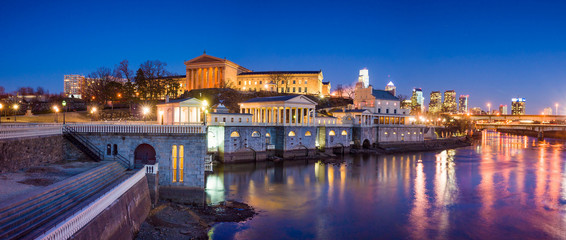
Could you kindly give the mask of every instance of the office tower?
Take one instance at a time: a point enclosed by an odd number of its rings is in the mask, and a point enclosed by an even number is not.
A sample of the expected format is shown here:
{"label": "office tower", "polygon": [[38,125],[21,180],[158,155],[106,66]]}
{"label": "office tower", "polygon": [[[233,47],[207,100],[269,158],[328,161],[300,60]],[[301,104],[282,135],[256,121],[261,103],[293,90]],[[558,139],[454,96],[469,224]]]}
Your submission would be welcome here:
{"label": "office tower", "polygon": [[392,82],[393,81],[388,81],[390,82],[386,85],[385,90],[385,91],[389,91],[390,92],[395,96],[396,96],[396,88]]}
{"label": "office tower", "polygon": [[508,106],[506,105],[500,105],[499,107],[499,111],[501,115],[508,115]]}
{"label": "office tower", "polygon": [[359,69],[359,73],[358,82],[362,82],[365,89],[366,88],[369,86],[369,73],[367,68],[365,68],[360,70]]}
{"label": "office tower", "polygon": [[512,115],[524,115],[525,113],[525,102],[526,102],[525,98],[512,98],[512,111],[511,109]]}
{"label": "office tower", "polygon": [[448,90],[446,91],[445,91],[444,95],[443,112],[448,113],[456,113],[457,111],[456,94],[454,90]]}
{"label": "office tower", "polygon": [[81,98],[81,90],[82,82],[84,78],[84,76],[76,74],[73,74],[69,75],[64,75],[64,92],[67,97]]}
{"label": "office tower", "polygon": [[423,112],[424,108],[424,99],[423,95],[422,90],[421,88],[414,88],[413,91],[411,99],[411,112],[414,113]]}
{"label": "office tower", "polygon": [[468,101],[469,95],[460,95],[459,100],[459,112],[463,114],[464,114],[468,112]]}
{"label": "office tower", "polygon": [[441,112],[442,110],[442,96],[440,92],[441,91],[432,91],[430,95],[429,109],[429,113],[433,114],[437,114]]}

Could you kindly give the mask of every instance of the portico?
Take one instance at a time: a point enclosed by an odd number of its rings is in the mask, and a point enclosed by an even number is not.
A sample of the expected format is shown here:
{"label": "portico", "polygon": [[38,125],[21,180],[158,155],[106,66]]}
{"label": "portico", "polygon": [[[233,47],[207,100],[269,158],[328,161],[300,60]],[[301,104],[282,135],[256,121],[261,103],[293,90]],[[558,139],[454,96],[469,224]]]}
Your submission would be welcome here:
{"label": "portico", "polygon": [[303,95],[290,95],[288,96],[268,97],[251,99],[247,101],[240,103],[240,113],[252,114],[252,123],[268,125],[291,126],[312,126],[315,122],[315,109],[316,103]]}
{"label": "portico", "polygon": [[159,124],[164,125],[176,125],[197,124],[201,124],[204,115],[202,109],[202,101],[195,98],[184,99],[172,100],[168,102],[161,104],[157,104],[157,120]]}

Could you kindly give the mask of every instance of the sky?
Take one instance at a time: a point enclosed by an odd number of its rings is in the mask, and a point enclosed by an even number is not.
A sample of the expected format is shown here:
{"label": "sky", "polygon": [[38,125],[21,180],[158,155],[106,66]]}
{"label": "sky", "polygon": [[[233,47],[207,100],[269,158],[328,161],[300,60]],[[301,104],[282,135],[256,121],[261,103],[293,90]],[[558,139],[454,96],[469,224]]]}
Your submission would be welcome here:
{"label": "sky", "polygon": [[510,105],[512,97],[525,97],[527,114],[540,114],[544,108],[560,104],[559,113],[566,115],[566,1],[293,1],[63,1],[4,1],[0,6],[0,85],[12,92],[21,86],[44,87],[54,94],[63,91],[63,74],[87,74],[102,66],[113,67],[125,58],[135,67],[147,60],[160,60],[168,63],[168,69],[174,73],[185,74],[184,61],[201,55],[205,49],[209,55],[228,59],[253,71],[282,70],[323,70],[324,81],[330,81],[333,87],[355,83],[360,68],[368,67],[370,76],[370,84],[379,89],[384,89],[390,75],[400,94],[410,95],[413,87],[422,87],[427,103],[431,91],[455,90],[457,94],[469,95],[470,107]]}

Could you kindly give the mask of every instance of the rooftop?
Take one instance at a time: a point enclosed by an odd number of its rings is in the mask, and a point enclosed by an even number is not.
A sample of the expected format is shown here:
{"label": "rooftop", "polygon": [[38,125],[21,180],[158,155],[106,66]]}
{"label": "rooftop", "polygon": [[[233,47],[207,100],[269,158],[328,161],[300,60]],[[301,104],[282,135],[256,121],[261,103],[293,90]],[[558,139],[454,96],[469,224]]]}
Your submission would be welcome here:
{"label": "rooftop", "polygon": [[266,75],[275,74],[317,74],[321,72],[321,70],[317,71],[267,71],[249,72],[244,72],[237,75],[257,75],[268,74]]}
{"label": "rooftop", "polygon": [[287,95],[285,96],[266,97],[260,97],[251,99],[244,102],[242,103],[260,102],[267,102],[282,101],[286,101],[299,96],[301,95]]}
{"label": "rooftop", "polygon": [[372,94],[376,99],[389,100],[400,100],[400,99],[393,95],[391,92],[383,90],[375,90],[375,88],[372,92]]}

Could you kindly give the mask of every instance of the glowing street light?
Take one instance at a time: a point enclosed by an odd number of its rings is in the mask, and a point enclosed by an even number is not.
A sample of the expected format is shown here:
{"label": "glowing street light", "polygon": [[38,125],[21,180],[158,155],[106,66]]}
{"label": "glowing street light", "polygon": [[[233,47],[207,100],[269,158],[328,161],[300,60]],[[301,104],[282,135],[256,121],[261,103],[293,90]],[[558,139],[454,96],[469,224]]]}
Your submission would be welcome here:
{"label": "glowing street light", "polygon": [[13,105],[14,113],[14,122],[16,122],[17,118],[17,110],[19,109],[19,105],[15,104]]}
{"label": "glowing street light", "polygon": [[146,117],[150,112],[150,108],[146,106],[142,108],[142,112],[144,119],[144,124],[146,121]]}
{"label": "glowing street light", "polygon": [[202,109],[204,113],[204,117],[203,122],[206,127],[207,114],[208,112],[207,105],[208,107],[208,102],[207,100],[203,100],[202,103]]}
{"label": "glowing street light", "polygon": [[3,108],[3,106],[0,102],[0,124],[1,122],[1,115]]}

